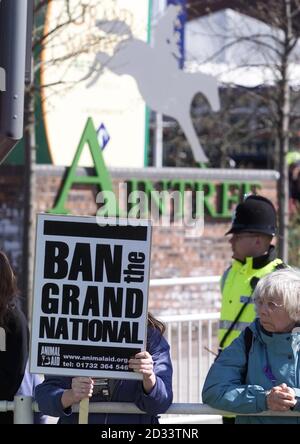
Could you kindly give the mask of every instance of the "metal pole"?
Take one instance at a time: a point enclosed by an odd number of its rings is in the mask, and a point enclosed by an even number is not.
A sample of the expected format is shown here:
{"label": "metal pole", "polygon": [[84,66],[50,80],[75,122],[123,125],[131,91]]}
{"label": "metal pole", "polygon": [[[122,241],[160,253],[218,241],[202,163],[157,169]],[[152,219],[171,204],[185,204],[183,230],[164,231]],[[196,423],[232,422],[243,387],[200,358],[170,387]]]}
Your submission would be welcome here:
{"label": "metal pole", "polygon": [[1,11],[3,14],[1,21],[2,28],[1,45],[1,66],[6,70],[6,91],[1,93],[1,109],[0,132],[13,139],[20,139],[23,135],[24,86],[25,82],[25,65],[27,26],[27,0],[6,0],[2,5]]}
{"label": "metal pole", "polygon": [[25,68],[26,41],[27,31],[27,0],[4,0],[0,2],[0,103],[0,163],[3,161],[23,134]]}

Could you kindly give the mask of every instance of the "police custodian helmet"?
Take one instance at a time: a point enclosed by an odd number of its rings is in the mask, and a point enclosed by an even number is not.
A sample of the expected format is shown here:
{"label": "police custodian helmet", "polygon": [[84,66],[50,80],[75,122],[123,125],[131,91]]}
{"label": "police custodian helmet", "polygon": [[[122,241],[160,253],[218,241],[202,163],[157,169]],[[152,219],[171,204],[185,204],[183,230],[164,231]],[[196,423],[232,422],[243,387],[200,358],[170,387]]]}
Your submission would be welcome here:
{"label": "police custodian helmet", "polygon": [[230,230],[226,234],[245,232],[251,232],[269,234],[267,235],[275,236],[276,232],[276,211],[271,201],[263,196],[255,195],[249,195],[242,203],[238,204],[233,215],[232,226]]}

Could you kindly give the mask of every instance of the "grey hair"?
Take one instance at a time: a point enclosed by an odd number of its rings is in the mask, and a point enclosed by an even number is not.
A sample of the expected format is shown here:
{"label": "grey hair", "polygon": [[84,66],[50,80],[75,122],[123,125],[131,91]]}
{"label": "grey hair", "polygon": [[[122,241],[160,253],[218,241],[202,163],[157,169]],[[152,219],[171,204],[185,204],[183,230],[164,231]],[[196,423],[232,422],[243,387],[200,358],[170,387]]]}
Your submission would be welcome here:
{"label": "grey hair", "polygon": [[293,268],[285,268],[273,272],[260,279],[253,294],[253,300],[271,300],[275,301],[281,298],[283,306],[291,319],[295,321],[300,321],[300,270]]}

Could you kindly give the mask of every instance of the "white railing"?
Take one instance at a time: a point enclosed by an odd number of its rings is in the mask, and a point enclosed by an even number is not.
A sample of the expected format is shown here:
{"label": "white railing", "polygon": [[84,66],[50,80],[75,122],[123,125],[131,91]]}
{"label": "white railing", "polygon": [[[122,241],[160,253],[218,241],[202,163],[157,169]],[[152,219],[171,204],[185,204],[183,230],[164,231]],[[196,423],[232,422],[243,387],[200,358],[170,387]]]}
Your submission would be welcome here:
{"label": "white railing", "polygon": [[171,278],[151,279],[150,282],[150,287],[170,286],[181,285],[199,284],[210,283],[219,283],[220,281],[220,276],[205,276],[203,277],[191,277]]}
{"label": "white railing", "polygon": [[217,350],[217,333],[219,313],[200,314],[191,315],[178,315],[161,317],[161,319],[166,325],[166,336],[170,345],[174,376],[173,375],[174,402],[197,402],[201,401],[201,393],[204,380],[207,373],[215,357],[212,352]]}
{"label": "white railing", "polygon": [[[218,350],[217,337],[218,322],[220,315],[216,312],[211,313],[204,313],[185,315],[178,315],[162,316],[158,317],[166,324],[166,336],[170,345],[174,373],[173,378],[174,402],[197,402],[201,401],[201,393],[205,377],[215,357],[213,353]],[[185,286],[197,284],[218,284],[220,280],[220,276],[206,276],[204,277],[192,277],[161,279],[154,279],[150,280],[150,287],[174,286],[178,285]]]}
{"label": "white railing", "polygon": [[[33,416],[34,412],[38,412],[38,407],[36,402],[33,402],[32,397],[26,396],[16,396],[12,402],[0,401],[0,412],[13,411],[14,413],[14,424],[33,424]],[[185,403],[179,403],[175,404],[172,404],[166,412],[169,415],[223,415],[228,416],[229,412],[214,409],[205,404],[195,403],[183,404]],[[132,403],[104,402],[96,402],[94,403],[89,403],[89,413],[105,413],[109,414],[114,413],[119,413],[134,414],[139,413],[146,414]],[[242,416],[284,416],[291,417],[300,416],[300,411],[294,411],[282,412],[274,411],[265,411],[260,413],[238,414]],[[73,412],[78,412],[79,408],[78,404],[73,406]]]}

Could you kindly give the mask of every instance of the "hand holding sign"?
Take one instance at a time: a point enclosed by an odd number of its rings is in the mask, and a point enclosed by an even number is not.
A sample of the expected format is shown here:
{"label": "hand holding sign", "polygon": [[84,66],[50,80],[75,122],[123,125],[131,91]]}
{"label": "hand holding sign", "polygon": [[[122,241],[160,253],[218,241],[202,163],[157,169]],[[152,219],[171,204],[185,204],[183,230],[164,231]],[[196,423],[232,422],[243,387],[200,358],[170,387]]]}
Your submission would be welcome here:
{"label": "hand holding sign", "polygon": [[75,402],[78,402],[85,398],[90,397],[92,396],[93,392],[94,382],[91,378],[87,377],[74,377],[72,380],[72,384],[71,389],[73,392]]}
{"label": "hand holding sign", "polygon": [[73,377],[72,382],[71,389],[64,391],[61,401],[64,409],[69,407],[76,403],[80,402],[81,400],[92,396],[94,383],[92,379],[88,377]]}
{"label": "hand holding sign", "polygon": [[91,397],[93,393],[94,382],[91,378],[87,377],[74,377],[72,380],[71,389],[65,390],[62,396],[61,401],[64,409],[69,407],[76,403],[80,402],[79,417],[79,424],[88,424],[88,419],[89,397]]}
{"label": "hand holding sign", "polygon": [[138,352],[134,357],[129,360],[129,368],[133,369],[135,372],[143,374],[143,386],[146,393],[150,393],[156,382],[156,378],[154,373],[152,356],[147,351]]}

